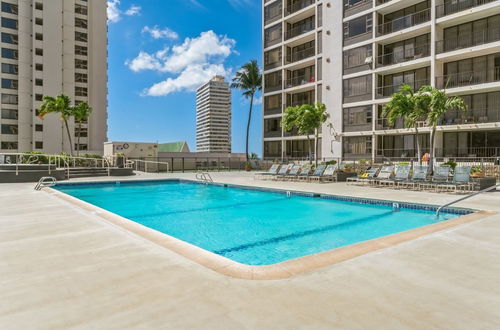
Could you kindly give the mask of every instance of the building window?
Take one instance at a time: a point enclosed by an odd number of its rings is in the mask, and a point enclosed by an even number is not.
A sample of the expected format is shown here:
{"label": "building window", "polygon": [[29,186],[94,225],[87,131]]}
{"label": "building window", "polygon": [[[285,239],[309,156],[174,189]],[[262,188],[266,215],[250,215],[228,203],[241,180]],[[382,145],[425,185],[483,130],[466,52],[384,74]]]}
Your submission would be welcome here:
{"label": "building window", "polygon": [[18,13],[18,6],[14,4],[8,3],[2,1],[1,6],[2,13],[3,12],[17,15]]}
{"label": "building window", "polygon": [[11,94],[7,94],[3,93],[1,95],[1,103],[4,104],[10,104],[17,105],[18,103],[18,95]]}
{"label": "building window", "polygon": [[4,150],[17,150],[18,148],[18,143],[16,142],[1,142],[0,147]]}
{"label": "building window", "polygon": [[38,86],[43,86],[43,79],[35,79],[35,85]]}
{"label": "building window", "polygon": [[87,47],[83,46],[75,45],[75,54],[78,55],[82,55],[86,56],[88,52],[87,49]]}
{"label": "building window", "polygon": [[75,68],[80,69],[87,69],[88,67],[88,62],[87,60],[75,59]]}
{"label": "building window", "polygon": [[1,20],[1,26],[4,28],[8,28],[17,30],[18,28],[18,22],[17,20],[4,17],[2,17]]}
{"label": "building window", "polygon": [[35,65],[35,70],[38,71],[43,71],[43,64],[37,63]]}
{"label": "building window", "polygon": [[75,26],[79,28],[82,28],[87,29],[87,20],[79,18],[75,18]]}
{"label": "building window", "polygon": [[1,80],[1,87],[5,89],[13,89],[17,90],[18,88],[18,80],[11,79],[7,79],[3,78]]}
{"label": "building window", "polygon": [[265,30],[264,35],[264,47],[266,48],[281,42],[282,40],[282,24],[280,23]]}
{"label": "building window", "polygon": [[264,67],[266,70],[274,68],[280,66],[282,61],[282,55],[281,48],[276,48],[274,49],[264,53]]}
{"label": "building window", "polygon": [[2,32],[1,35],[1,40],[3,43],[18,44],[18,36],[13,34]]}
{"label": "building window", "polygon": [[43,132],[43,125],[41,124],[36,124],[35,127],[35,131],[39,132]]}
{"label": "building window", "polygon": [[35,9],[39,10],[43,10],[43,3],[39,2],[36,2],[35,5]]}
{"label": "building window", "polygon": [[366,131],[372,131],[372,106],[365,106],[362,107],[347,108],[343,110],[343,132]]}
{"label": "building window", "polygon": [[35,33],[35,38],[36,40],[43,41],[43,34],[39,33]]}
{"label": "building window", "polygon": [[38,101],[43,101],[43,95],[41,94],[35,94],[35,100]]}
{"label": "building window", "polygon": [[371,136],[369,137],[361,136],[363,137],[347,137],[343,138],[343,142],[344,156],[350,156],[348,155],[357,156],[371,156],[372,150],[372,140]]}
{"label": "building window", "polygon": [[17,135],[18,133],[18,125],[10,124],[2,124],[1,127],[1,134],[13,135]]}
{"label": "building window", "polygon": [[87,12],[87,7],[85,6],[76,4],[75,7],[75,13],[83,15],[87,15],[88,11]]}
{"label": "building window", "polygon": [[345,51],[343,55],[344,69],[348,69],[357,67],[364,66],[372,62],[372,44],[352,49]]}
{"label": "building window", "polygon": [[35,50],[35,55],[42,56],[43,56],[43,49],[37,48]]}
{"label": "building window", "polygon": [[6,48],[2,48],[2,58],[13,59],[18,59],[18,51],[16,50]]}
{"label": "building window", "polygon": [[84,151],[88,150],[88,148],[87,144],[75,144],[75,150]]}
{"label": "building window", "polygon": [[86,33],[75,31],[75,41],[86,42],[87,42],[88,38]]}
{"label": "building window", "polygon": [[43,25],[43,19],[38,17],[36,18],[35,19],[35,24],[38,25]]}
{"label": "building window", "polygon": [[41,141],[35,141],[35,149],[43,149],[43,142]]}
{"label": "building window", "polygon": [[368,75],[344,80],[344,97],[360,96],[361,95],[371,94],[372,90],[372,75]]}
{"label": "building window", "polygon": [[82,83],[87,83],[88,78],[87,75],[88,74],[80,73],[75,73],[75,82]]}
{"label": "building window", "polygon": [[18,65],[5,63],[2,63],[1,67],[2,69],[2,73],[11,74],[17,74],[18,72]]}
{"label": "building window", "polygon": [[266,96],[264,99],[264,113],[267,114],[277,114],[282,112],[282,98],[281,94],[276,94],[278,95]]}
{"label": "building window", "polygon": [[84,87],[75,87],[75,96],[88,96],[88,89]]}
{"label": "building window", "polygon": [[373,23],[372,13],[364,16],[354,19],[344,23],[344,40],[368,33],[372,31]]}
{"label": "building window", "polygon": [[17,120],[18,118],[18,110],[14,109],[2,109],[1,112],[1,118],[4,119],[8,119]]}

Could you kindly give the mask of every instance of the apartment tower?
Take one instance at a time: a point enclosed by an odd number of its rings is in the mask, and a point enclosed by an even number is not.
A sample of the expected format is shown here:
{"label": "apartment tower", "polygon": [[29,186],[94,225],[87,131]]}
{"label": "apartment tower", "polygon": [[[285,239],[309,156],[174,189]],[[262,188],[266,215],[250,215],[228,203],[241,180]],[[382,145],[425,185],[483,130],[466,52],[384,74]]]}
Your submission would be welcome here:
{"label": "apartment tower", "polygon": [[231,153],[231,92],[229,83],[225,81],[223,76],[216,76],[207,83],[197,89],[196,100],[197,115],[196,122],[196,126],[197,130],[196,135],[197,152]]}
{"label": "apartment tower", "polygon": [[[439,0],[347,0],[340,1],[286,0],[266,0],[264,4],[264,60],[265,64],[264,111],[264,157],[298,158],[304,155],[298,145],[292,145],[289,140],[302,140],[291,132],[280,132],[279,123],[283,109],[289,105],[294,105],[293,98],[316,85],[316,99],[326,104],[330,117],[322,129],[322,158],[365,159],[382,160],[387,157],[396,158],[416,157],[416,138],[420,140],[423,152],[429,152],[430,130],[425,122],[420,123],[419,136],[415,137],[414,130],[406,129],[402,120],[390,125],[382,116],[383,107],[402,84],[408,84],[416,90],[427,84],[445,90],[449,95],[462,97],[468,106],[468,112],[450,111],[444,116],[437,127],[437,157],[487,157],[500,156],[500,0],[463,0],[459,1]],[[299,71],[300,81],[293,81],[295,71],[316,63],[316,76],[313,83],[305,71]],[[316,50],[300,53],[293,48],[304,43],[316,35]],[[316,14],[316,26],[307,25],[307,19],[313,18]],[[294,24],[303,21],[297,31]],[[309,99],[301,97],[300,104]],[[290,34],[299,34],[292,39]]]}
{"label": "apartment tower", "polygon": [[[89,103],[94,111],[79,133],[72,117],[69,126],[74,150],[78,149],[86,151],[102,152],[107,130],[107,26],[106,1],[66,0],[3,0],[1,6],[1,118],[0,152],[18,152],[37,151],[50,154],[64,152],[68,153],[70,149],[69,139],[58,115],[49,113],[44,120],[38,118],[36,109],[40,107],[44,95],[55,96],[62,93],[68,96],[76,103],[84,101]],[[80,145],[76,145],[78,135],[80,135]]]}

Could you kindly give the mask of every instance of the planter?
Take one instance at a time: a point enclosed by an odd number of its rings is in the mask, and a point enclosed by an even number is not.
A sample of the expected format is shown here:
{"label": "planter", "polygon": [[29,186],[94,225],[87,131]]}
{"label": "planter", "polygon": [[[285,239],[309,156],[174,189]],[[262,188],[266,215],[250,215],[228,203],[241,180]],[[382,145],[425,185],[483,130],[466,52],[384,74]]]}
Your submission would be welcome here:
{"label": "planter", "polygon": [[336,181],[339,182],[346,182],[347,178],[351,177],[355,177],[358,175],[354,172],[338,172],[336,175]]}
{"label": "planter", "polygon": [[244,169],[246,170],[244,171],[250,172],[252,170],[252,166],[250,164],[246,164],[248,165],[245,165]]}
{"label": "planter", "polygon": [[125,160],[125,158],[123,157],[117,157],[116,160],[116,167],[120,168],[124,168]]}

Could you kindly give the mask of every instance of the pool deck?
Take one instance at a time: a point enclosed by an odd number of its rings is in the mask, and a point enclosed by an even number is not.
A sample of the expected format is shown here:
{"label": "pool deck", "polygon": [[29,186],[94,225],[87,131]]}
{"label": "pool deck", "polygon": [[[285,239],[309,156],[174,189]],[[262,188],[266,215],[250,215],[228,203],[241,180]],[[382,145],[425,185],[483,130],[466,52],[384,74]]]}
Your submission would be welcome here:
{"label": "pool deck", "polygon": [[[34,184],[0,184],[0,329],[124,329],[193,328],[214,329],[255,328],[278,329],[303,328],[382,329],[499,329],[500,325],[500,214],[431,234],[288,279],[267,281],[252,281],[232,278],[215,272],[104,220],[99,216],[43,191],[33,191]],[[213,173],[214,180],[219,182],[421,203],[442,204],[458,197],[454,195],[348,186],[342,183],[329,184],[278,182],[254,180],[250,173]],[[500,193],[487,193],[456,205],[500,213]],[[143,174],[130,179],[182,178],[193,179],[194,173],[180,174]],[[129,180],[120,176],[119,181]]]}

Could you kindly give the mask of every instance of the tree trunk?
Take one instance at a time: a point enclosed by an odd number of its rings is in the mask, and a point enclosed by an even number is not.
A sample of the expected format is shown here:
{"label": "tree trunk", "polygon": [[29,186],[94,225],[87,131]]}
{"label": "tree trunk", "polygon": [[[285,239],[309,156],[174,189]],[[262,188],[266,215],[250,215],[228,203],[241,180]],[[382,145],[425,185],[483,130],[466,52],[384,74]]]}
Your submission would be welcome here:
{"label": "tree trunk", "polygon": [[79,129],[77,137],[77,156],[81,155],[80,154],[80,144],[81,128],[81,121],[79,121],[78,128]]}
{"label": "tree trunk", "polygon": [[64,119],[65,126],[69,141],[69,146],[70,146],[69,150],[70,152],[70,156],[73,156],[73,148],[71,136],[68,124],[67,119]]}
{"label": "tree trunk", "polygon": [[255,92],[252,91],[251,96],[250,106],[248,119],[246,133],[246,157],[247,163],[249,160],[249,134],[251,121],[253,105],[254,95]]}
{"label": "tree trunk", "polygon": [[436,127],[433,127],[431,131],[430,138],[430,142],[431,146],[429,162],[429,169],[430,173],[433,173],[434,162],[435,154],[435,143],[436,131]]}
{"label": "tree trunk", "polygon": [[316,128],[315,135],[315,165],[317,168],[318,164],[318,142],[319,136],[318,131]]}
{"label": "tree trunk", "polygon": [[309,136],[309,135],[308,133],[307,137],[309,149],[309,162],[312,166],[312,149],[313,149],[311,145],[311,140]]}
{"label": "tree trunk", "polygon": [[418,133],[418,127],[415,127],[415,136],[417,148],[417,153],[418,161],[419,165],[421,165],[422,157],[421,151],[421,147],[419,138]]}

